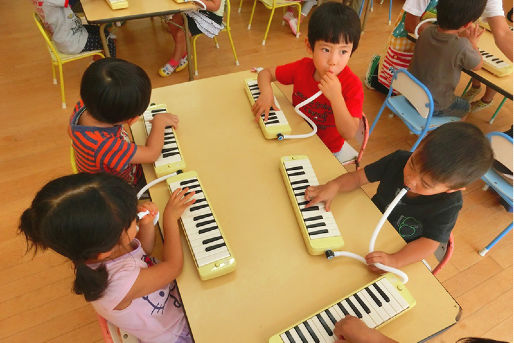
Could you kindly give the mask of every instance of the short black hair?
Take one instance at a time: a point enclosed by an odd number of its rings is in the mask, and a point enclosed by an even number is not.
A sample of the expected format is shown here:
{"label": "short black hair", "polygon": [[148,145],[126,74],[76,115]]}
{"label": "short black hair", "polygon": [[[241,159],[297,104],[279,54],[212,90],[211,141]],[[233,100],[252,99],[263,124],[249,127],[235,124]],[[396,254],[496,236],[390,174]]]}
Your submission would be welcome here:
{"label": "short black hair", "polygon": [[476,21],[482,14],[485,8],[487,0],[439,0],[437,7],[437,21],[439,26],[443,29],[452,30],[456,30],[462,27],[468,23]]}
{"label": "short black hair", "polygon": [[465,337],[467,338],[462,338],[457,341],[457,343],[509,343],[505,341],[500,341],[491,339],[474,337]]}
{"label": "short black hair", "polygon": [[454,122],[445,124],[431,132],[421,143],[414,153],[416,156],[416,163],[421,174],[428,174],[434,181],[445,184],[452,189],[459,189],[469,184],[484,175],[491,166],[493,162],[493,152],[490,143],[479,128],[470,123],[462,122]]}
{"label": "short black hair", "polygon": [[337,2],[326,2],[316,8],[312,14],[308,26],[308,39],[311,49],[314,49],[316,41],[325,41],[330,43],[339,44],[343,39],[345,43],[353,43],[352,53],[357,49],[361,33],[361,25],[359,17],[353,9],[347,6]]}
{"label": "short black hair", "polygon": [[149,77],[142,68],[134,64],[118,58],[106,58],[95,61],[87,68],[82,77],[80,93],[85,106],[90,114],[97,120],[106,123],[113,124],[128,120],[141,115],[149,105],[151,92],[151,83]]}

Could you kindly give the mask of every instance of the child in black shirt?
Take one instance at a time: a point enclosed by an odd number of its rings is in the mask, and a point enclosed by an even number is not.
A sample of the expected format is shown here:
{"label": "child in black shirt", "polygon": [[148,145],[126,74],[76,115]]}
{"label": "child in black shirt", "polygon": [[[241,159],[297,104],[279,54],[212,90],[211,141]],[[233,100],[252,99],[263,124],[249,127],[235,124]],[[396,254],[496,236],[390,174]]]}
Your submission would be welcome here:
{"label": "child in black shirt", "polygon": [[378,271],[372,264],[379,263],[397,268],[419,261],[433,253],[441,243],[446,243],[455,224],[459,212],[462,206],[462,198],[461,191],[470,183],[481,177],[492,166],[493,154],[489,142],[478,128],[471,124],[463,122],[456,122],[442,125],[427,136],[413,153],[399,150],[355,172],[344,174],[324,185],[306,188],[305,198],[310,201],[307,207],[323,201],[329,211],[331,202],[338,192],[348,192],[368,183],[380,181],[377,191],[372,200],[382,213],[401,189],[406,186],[410,189],[387,218],[408,244],[398,251],[391,254],[379,251],[370,252],[365,258],[371,270]]}

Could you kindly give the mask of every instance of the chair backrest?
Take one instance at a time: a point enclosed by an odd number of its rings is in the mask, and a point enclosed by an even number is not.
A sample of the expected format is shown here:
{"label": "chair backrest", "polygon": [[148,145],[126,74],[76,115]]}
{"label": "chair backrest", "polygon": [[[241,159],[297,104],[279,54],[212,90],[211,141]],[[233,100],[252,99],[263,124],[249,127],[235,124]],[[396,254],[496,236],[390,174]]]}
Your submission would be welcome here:
{"label": "chair backrest", "polygon": [[485,136],[490,140],[492,149],[494,153],[495,159],[497,160],[512,171],[513,169],[513,141],[512,137],[500,132],[491,132]]}
{"label": "chair backrest", "polygon": [[139,339],[131,335],[120,329],[105,319],[101,316],[97,314],[97,316],[102,334],[105,343],[139,343]]}
{"label": "chair backrest", "polygon": [[50,53],[52,57],[59,60],[60,58],[56,48],[51,40],[51,36],[52,36],[50,32],[46,30],[43,20],[41,18],[38,13],[34,12],[33,15],[34,20],[37,27],[44,39],[46,43]]}
{"label": "chair backrest", "polygon": [[446,250],[444,255],[437,266],[433,269],[432,274],[435,275],[446,265],[452,256],[454,249],[454,239],[453,232],[451,232],[448,242],[446,246]]}
{"label": "chair backrest", "polygon": [[360,147],[358,155],[355,161],[356,167],[357,168],[358,168],[368,141],[369,135],[369,126],[367,118],[363,112],[362,115],[357,132],[355,138],[360,145]]}
{"label": "chair backrest", "polygon": [[423,118],[427,118],[432,114],[434,105],[433,103],[433,99],[430,92],[427,87],[418,80],[410,73],[406,69],[400,68],[394,72],[388,96],[390,96],[393,89],[400,93],[409,101]]}

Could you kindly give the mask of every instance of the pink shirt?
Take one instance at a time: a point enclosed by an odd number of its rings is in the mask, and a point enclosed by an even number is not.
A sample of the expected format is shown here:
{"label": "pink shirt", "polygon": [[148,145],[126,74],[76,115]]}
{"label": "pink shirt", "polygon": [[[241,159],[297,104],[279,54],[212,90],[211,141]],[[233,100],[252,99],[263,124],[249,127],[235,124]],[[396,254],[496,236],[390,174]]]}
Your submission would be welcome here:
{"label": "pink shirt", "polygon": [[[129,306],[122,310],[114,310],[131,288],[136,280],[142,268],[147,268],[156,263],[155,259],[146,255],[139,240],[135,239],[132,243],[136,248],[131,252],[112,260],[106,261],[105,265],[109,275],[108,280],[108,286],[101,298],[91,302],[97,313],[110,322],[140,339],[141,343],[168,343],[175,342],[186,325],[182,304],[177,292],[176,282],[145,296],[133,300]],[[89,266],[95,268],[100,264],[93,264]]]}

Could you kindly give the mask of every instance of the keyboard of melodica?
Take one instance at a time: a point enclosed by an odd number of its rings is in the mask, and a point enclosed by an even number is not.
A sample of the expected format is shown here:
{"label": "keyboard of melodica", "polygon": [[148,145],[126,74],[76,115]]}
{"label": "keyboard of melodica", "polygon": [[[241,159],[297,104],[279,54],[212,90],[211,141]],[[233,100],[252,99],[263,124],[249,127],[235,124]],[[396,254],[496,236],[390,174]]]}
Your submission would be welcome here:
{"label": "keyboard of melodica", "polygon": [[512,74],[513,70],[512,64],[508,61],[506,61],[482,49],[479,49],[480,54],[482,55],[483,61],[483,68],[495,75],[500,77]]}
{"label": "keyboard of melodica", "polygon": [[188,187],[190,191],[194,191],[193,199],[196,199],[195,203],[185,210],[181,217],[182,226],[201,279],[206,280],[226,274],[234,270],[236,265],[235,259],[226,240],[219,222],[216,217],[203,187],[196,172],[190,171],[167,179],[168,186],[171,192],[179,188],[184,188]]}
{"label": "keyboard of melodica", "polygon": [[[274,98],[275,105],[280,109],[278,110],[270,109],[268,120],[264,123],[264,112],[261,116],[259,122],[262,132],[266,139],[275,139],[283,136],[290,133],[291,129],[285,116],[278,106],[278,102],[276,98]],[[260,91],[258,86],[257,79],[245,79],[245,88],[251,105],[253,105],[260,95]]]}
{"label": "keyboard of melodica", "polygon": [[268,343],[296,343],[317,342],[328,343],[335,342],[337,338],[333,333],[336,322],[349,315],[357,317],[363,321],[369,328],[377,328],[385,324],[414,307],[416,302],[406,287],[393,274],[387,273],[370,283],[333,304],[297,323],[291,327],[271,337]]}
{"label": "keyboard of melodica", "polygon": [[[154,163],[154,167],[157,178],[174,172],[180,169],[184,169],[186,165],[174,130],[170,125],[164,129],[164,144],[160,155]],[[145,125],[147,136],[148,137],[151,131],[152,125],[151,121],[156,114],[168,112],[165,104],[160,104],[158,105],[152,105],[143,113],[143,117]]]}
{"label": "keyboard of melodica", "polygon": [[304,197],[305,191],[308,186],[315,186],[320,185],[310,162],[307,156],[298,155],[296,156],[286,156],[281,158],[281,167],[282,175],[296,215],[305,244],[309,253],[313,255],[323,254],[326,250],[335,249],[342,247],[344,243],[337,224],[332,213],[325,210],[324,203],[317,204],[308,208],[305,207],[308,202]]}

